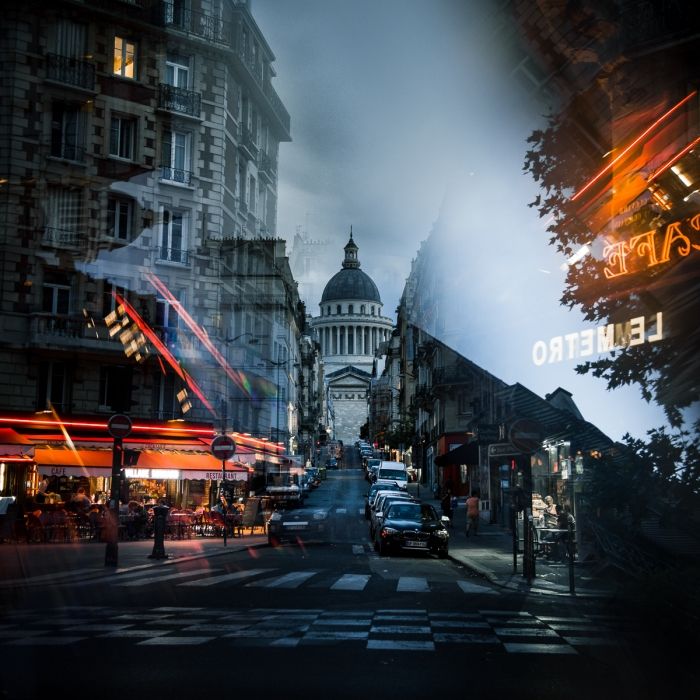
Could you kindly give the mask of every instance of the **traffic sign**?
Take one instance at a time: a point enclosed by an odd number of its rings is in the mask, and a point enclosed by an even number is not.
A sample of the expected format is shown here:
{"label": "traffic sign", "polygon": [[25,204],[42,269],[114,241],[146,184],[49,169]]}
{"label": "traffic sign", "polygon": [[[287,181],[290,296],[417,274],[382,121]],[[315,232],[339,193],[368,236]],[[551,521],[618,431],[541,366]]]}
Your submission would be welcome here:
{"label": "traffic sign", "polygon": [[224,460],[230,459],[236,453],[236,444],[233,439],[226,435],[218,435],[213,440],[210,448],[213,455],[219,459]]}
{"label": "traffic sign", "polygon": [[517,448],[525,453],[530,453],[541,447],[543,436],[543,428],[539,422],[529,419],[522,418],[514,421],[510,428],[509,435],[509,441]]}
{"label": "traffic sign", "polygon": [[107,425],[108,431],[113,438],[125,438],[132,432],[132,422],[129,417],[123,414],[116,414],[111,416]]}

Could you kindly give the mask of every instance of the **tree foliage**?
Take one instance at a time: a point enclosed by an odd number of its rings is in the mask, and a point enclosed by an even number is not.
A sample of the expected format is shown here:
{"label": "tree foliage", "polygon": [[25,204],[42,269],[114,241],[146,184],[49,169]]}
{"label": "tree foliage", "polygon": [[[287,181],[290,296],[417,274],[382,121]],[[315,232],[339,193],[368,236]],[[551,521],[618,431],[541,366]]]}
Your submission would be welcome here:
{"label": "tree foliage", "polygon": [[[697,320],[700,316],[700,297],[697,273],[689,279],[695,294],[683,293],[683,303],[671,310],[668,302],[688,279],[687,269],[681,274],[671,266],[660,272],[658,268],[642,269],[630,275],[608,279],[604,273],[606,261],[602,255],[604,232],[581,213],[581,205],[573,197],[600,169],[605,148],[610,152],[616,145],[603,128],[609,115],[598,113],[595,128],[590,122],[582,124],[581,103],[592,100],[601,105],[599,86],[593,86],[589,93],[574,100],[557,114],[549,117],[545,128],[536,130],[530,135],[523,168],[540,186],[540,192],[530,204],[548,224],[549,244],[568,259],[585,245],[591,251],[578,262],[569,266],[560,302],[569,308],[581,311],[585,320],[597,325],[622,324],[636,316],[650,317],[661,311],[673,324],[673,335],[661,341],[617,348],[608,354],[579,364],[575,371],[605,380],[608,390],[630,385],[640,388],[643,399],[662,407],[675,434],[671,436],[662,430],[651,431],[646,447],[635,440],[628,445],[639,459],[651,464],[666,484],[679,484],[697,491],[698,479],[697,463],[699,423],[688,423],[689,408],[696,408],[700,397],[700,379],[688,369],[697,366],[698,333]],[[686,212],[657,210],[650,202],[638,208],[629,230],[615,230],[618,235],[632,235],[656,228],[660,230]],[[592,138],[583,145],[581,135],[584,131]]]}

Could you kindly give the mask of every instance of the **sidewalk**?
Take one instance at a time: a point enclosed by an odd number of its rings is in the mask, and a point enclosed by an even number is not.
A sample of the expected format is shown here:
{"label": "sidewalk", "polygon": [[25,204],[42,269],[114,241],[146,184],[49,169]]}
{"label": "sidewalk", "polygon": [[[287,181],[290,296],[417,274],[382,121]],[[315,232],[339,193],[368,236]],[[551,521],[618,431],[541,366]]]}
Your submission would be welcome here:
{"label": "sidewalk", "polygon": [[[492,583],[510,591],[526,594],[541,594],[553,596],[571,596],[568,564],[551,563],[539,558],[536,563],[536,575],[529,586],[522,574],[523,553],[517,555],[517,571],[513,566],[513,546],[511,533],[499,526],[481,523],[478,536],[467,538],[465,534],[466,513],[463,501],[455,514],[450,532],[450,558],[474,571]],[[49,580],[62,581],[96,579],[112,575],[116,569],[105,566],[106,544],[96,542],[77,542],[61,544],[18,544],[4,543],[0,545],[0,589],[7,589],[21,581],[23,585],[44,584]],[[178,540],[166,539],[164,545],[166,559],[152,559],[153,540],[119,542],[117,571],[163,566],[187,559],[218,556],[267,544],[267,536],[258,532],[228,539],[225,547],[222,538],[206,537]],[[574,589],[576,597],[611,598],[620,590],[613,580],[594,576],[594,565],[576,561],[574,565]],[[434,505],[439,514],[441,505],[427,488],[411,483],[408,490]]]}
{"label": "sidewalk", "polygon": [[[536,559],[536,575],[529,585],[523,575],[523,554],[519,551],[516,561],[518,570],[514,570],[512,533],[499,525],[481,522],[478,536],[466,537],[466,510],[463,498],[454,514],[450,537],[449,557],[481,575],[492,583],[508,590],[525,594],[542,594],[552,596],[571,596],[569,563],[554,563],[541,558]],[[612,598],[619,590],[618,585],[612,580],[595,575],[595,565],[577,561],[574,564],[574,596],[582,598]],[[430,503],[441,513],[440,501],[435,500],[429,487],[411,483],[408,489],[411,493]]]}
{"label": "sidewalk", "polygon": [[84,581],[111,576],[115,571],[134,570],[171,565],[175,562],[189,559],[208,558],[267,544],[267,536],[258,530],[255,535],[245,534],[241,537],[229,538],[225,547],[221,537],[194,537],[190,539],[166,539],[164,543],[165,560],[149,558],[154,548],[153,540],[122,541],[118,545],[118,564],[117,568],[105,566],[106,544],[98,542],[54,543],[44,544],[6,543],[0,544],[0,590],[7,589],[20,582],[24,585],[44,584],[48,581],[67,582],[74,580]]}

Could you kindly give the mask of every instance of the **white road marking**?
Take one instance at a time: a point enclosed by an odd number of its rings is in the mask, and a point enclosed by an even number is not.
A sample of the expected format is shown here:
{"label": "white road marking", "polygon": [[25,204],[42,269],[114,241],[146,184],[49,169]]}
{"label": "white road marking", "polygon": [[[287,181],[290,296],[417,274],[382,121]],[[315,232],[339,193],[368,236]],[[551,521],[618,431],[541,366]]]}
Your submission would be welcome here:
{"label": "white road marking", "polygon": [[576,655],[578,652],[572,647],[567,644],[563,644],[511,643],[504,643],[504,648],[511,653],[524,653],[547,654],[571,654]]}
{"label": "white road marking", "polygon": [[203,644],[211,641],[215,639],[215,637],[204,637],[186,636],[182,637],[166,636],[144,640],[138,643],[138,645],[149,645],[172,646],[195,645]]}
{"label": "white road marking", "polygon": [[478,584],[473,583],[469,581],[463,580],[458,580],[457,583],[464,593],[487,594],[493,594],[498,595],[497,591],[489,587]]}
{"label": "white road marking", "polygon": [[331,590],[364,590],[369,580],[370,575],[360,574],[345,574],[331,586]]}
{"label": "white road marking", "polygon": [[421,577],[409,577],[405,576],[398,579],[397,592],[429,592],[430,588],[426,579]]}
{"label": "white road marking", "polygon": [[247,587],[285,588],[297,588],[305,581],[318,573],[318,571],[295,571],[270,580],[264,580],[256,581],[246,584]]}
{"label": "white road marking", "polygon": [[179,586],[190,586],[195,587],[212,585],[226,581],[235,581],[253,577],[266,572],[274,571],[274,568],[262,568],[260,569],[253,569],[246,571],[241,571],[209,577],[202,579],[179,584]]}
{"label": "white road marking", "polygon": [[[201,570],[193,570],[184,572],[155,576],[146,577],[133,581],[112,584],[113,586],[128,587],[133,587],[144,586],[153,583],[201,575]],[[210,571],[219,571],[219,569],[209,570]]]}
{"label": "white road marking", "polygon": [[369,640],[367,644],[367,650],[414,650],[435,651],[435,646],[432,641],[412,640]]}

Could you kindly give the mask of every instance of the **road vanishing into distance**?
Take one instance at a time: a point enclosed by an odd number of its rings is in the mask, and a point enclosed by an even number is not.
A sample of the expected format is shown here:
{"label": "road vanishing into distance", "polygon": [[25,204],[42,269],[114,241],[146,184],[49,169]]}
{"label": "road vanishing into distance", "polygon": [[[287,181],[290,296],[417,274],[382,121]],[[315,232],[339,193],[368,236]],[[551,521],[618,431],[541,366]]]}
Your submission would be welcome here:
{"label": "road vanishing into distance", "polygon": [[[11,591],[12,607],[0,622],[0,686],[6,698],[38,698],[60,691],[103,698],[150,694],[156,697],[208,697],[303,698],[366,698],[481,697],[543,700],[588,698],[657,698],[656,689],[639,670],[646,664],[632,643],[637,623],[598,601],[523,595],[495,587],[458,562],[423,554],[382,557],[371,547],[363,505],[368,485],[352,448],[346,448],[346,461],[309,496],[308,503],[329,511],[330,530],[325,542],[249,548],[207,558],[173,561],[172,565],[106,573],[100,578],[47,581]],[[8,591],[1,592],[6,607]]]}

